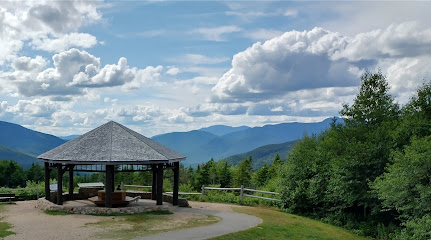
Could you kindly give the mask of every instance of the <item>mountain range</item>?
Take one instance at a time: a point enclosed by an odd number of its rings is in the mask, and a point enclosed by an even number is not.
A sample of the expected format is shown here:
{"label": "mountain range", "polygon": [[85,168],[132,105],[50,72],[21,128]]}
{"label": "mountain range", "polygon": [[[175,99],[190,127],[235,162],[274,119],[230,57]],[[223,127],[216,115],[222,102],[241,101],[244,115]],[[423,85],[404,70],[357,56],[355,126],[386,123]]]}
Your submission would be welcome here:
{"label": "mountain range", "polygon": [[[234,128],[226,126],[218,126],[215,128],[204,128],[199,130],[195,130],[187,132],[175,132],[154,136],[152,139],[187,156],[187,160],[185,164],[190,165],[194,165],[207,162],[212,158],[217,161],[217,160],[230,157],[230,156],[251,151],[259,147],[271,144],[279,144],[300,139],[305,135],[318,134],[328,128],[333,120],[331,117],[321,122],[313,123],[285,123],[273,125],[266,125],[262,127],[246,127]],[[336,121],[342,121],[340,118]]]}
{"label": "mountain range", "polygon": [[37,162],[37,156],[64,143],[65,141],[55,136],[31,130],[17,124],[1,121],[0,122],[0,160],[4,159],[13,160],[25,168],[30,167],[32,163]]}
{"label": "mountain range", "polygon": [[[265,163],[270,164],[278,151],[283,160],[296,140],[301,138],[305,135],[318,134],[330,126],[332,119],[328,118],[321,122],[315,123],[285,123],[260,127],[249,127],[245,126],[235,127],[221,125],[217,125],[187,132],[175,132],[154,136],[152,139],[170,148],[187,156],[187,160],[183,164],[193,166],[209,161],[212,157],[216,161],[220,159],[226,159],[230,164],[235,165],[245,158],[251,156],[254,158],[253,162],[255,169],[261,166]],[[37,162],[37,156],[79,135],[74,135],[60,138],[52,135],[39,132],[26,128],[16,124],[0,121],[0,160],[5,159],[14,160],[25,168],[30,167],[32,163]]]}

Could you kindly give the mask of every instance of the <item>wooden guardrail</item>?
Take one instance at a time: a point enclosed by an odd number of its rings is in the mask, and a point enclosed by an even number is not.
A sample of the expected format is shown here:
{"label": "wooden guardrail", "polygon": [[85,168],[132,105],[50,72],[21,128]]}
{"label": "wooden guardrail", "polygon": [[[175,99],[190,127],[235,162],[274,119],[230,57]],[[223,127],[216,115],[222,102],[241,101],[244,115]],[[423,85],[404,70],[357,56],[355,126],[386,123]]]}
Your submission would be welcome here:
{"label": "wooden guardrail", "polygon": [[121,184],[122,189],[123,188],[125,187],[134,188],[152,188],[152,186],[148,186],[136,185],[127,185]]}
{"label": "wooden guardrail", "polygon": [[38,188],[10,188],[6,190],[11,191],[23,191],[32,190],[36,190],[36,196],[38,200],[39,198],[39,191],[37,191],[41,189]]}
{"label": "wooden guardrail", "polygon": [[[179,194],[186,195],[201,195],[201,201],[203,201],[203,197],[205,194],[205,190],[214,190],[235,191],[240,191],[240,204],[244,203],[243,202],[243,198],[246,197],[256,198],[265,200],[274,201],[281,201],[280,199],[270,198],[268,197],[258,196],[250,194],[246,194],[245,192],[254,192],[266,194],[275,195],[279,195],[279,193],[267,191],[258,190],[245,188],[242,185],[241,188],[226,188],[208,187],[202,186],[201,188],[201,192],[199,193],[194,193],[188,192],[190,193],[184,192],[179,192]],[[172,192],[167,192],[168,194],[172,194]]]}

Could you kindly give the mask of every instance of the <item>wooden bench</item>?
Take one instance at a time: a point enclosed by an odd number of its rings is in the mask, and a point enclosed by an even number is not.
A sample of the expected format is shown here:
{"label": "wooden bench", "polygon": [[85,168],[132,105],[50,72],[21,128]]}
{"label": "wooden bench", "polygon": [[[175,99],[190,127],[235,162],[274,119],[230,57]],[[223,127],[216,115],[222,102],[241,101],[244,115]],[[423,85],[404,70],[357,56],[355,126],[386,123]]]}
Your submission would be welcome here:
{"label": "wooden bench", "polygon": [[9,199],[9,202],[11,202],[11,199],[15,199],[15,194],[11,193],[0,193],[0,199]]}

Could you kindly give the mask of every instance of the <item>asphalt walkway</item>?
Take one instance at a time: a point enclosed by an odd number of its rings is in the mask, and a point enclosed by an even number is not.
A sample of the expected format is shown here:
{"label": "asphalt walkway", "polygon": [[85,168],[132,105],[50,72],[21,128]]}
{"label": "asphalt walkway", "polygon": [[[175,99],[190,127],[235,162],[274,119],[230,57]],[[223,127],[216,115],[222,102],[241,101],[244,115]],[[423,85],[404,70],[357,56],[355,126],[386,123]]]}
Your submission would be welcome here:
{"label": "asphalt walkway", "polygon": [[211,225],[199,227],[190,228],[147,236],[142,238],[137,238],[134,240],[164,240],[168,239],[183,240],[197,240],[206,239],[223,235],[248,229],[248,228],[255,227],[263,221],[261,219],[254,216],[232,212],[218,211],[209,210],[198,208],[176,208],[172,210],[175,212],[187,212],[203,214],[208,215],[213,215],[221,218],[222,220],[217,223]]}

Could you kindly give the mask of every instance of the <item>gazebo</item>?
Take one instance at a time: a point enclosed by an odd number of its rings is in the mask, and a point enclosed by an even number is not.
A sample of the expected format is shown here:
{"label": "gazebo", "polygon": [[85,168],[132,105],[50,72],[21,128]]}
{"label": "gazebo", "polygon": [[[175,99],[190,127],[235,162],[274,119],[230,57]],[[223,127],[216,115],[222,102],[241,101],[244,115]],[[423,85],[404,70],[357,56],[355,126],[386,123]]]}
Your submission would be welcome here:
{"label": "gazebo", "polygon": [[156,201],[156,205],[162,205],[163,199],[163,171],[169,169],[173,170],[174,175],[173,194],[173,205],[178,205],[179,171],[179,165],[180,161],[185,160],[185,156],[174,151],[114,121],[111,121],[53,149],[38,156],[38,159],[44,162],[45,172],[45,198],[50,201],[50,173],[52,169],[57,169],[57,205],[63,205],[63,194],[62,190],[63,184],[62,176],[67,170],[69,173],[69,195],[73,195],[73,174],[75,171],[90,172],[105,172],[105,207],[112,208],[112,194],[115,189],[114,181],[116,172],[127,171],[152,171],[152,187],[151,198]]}

